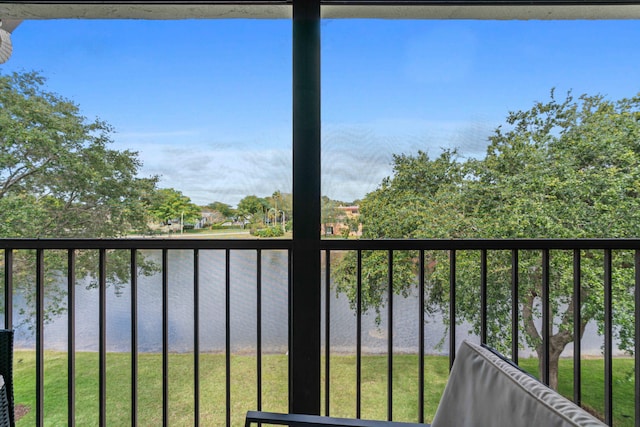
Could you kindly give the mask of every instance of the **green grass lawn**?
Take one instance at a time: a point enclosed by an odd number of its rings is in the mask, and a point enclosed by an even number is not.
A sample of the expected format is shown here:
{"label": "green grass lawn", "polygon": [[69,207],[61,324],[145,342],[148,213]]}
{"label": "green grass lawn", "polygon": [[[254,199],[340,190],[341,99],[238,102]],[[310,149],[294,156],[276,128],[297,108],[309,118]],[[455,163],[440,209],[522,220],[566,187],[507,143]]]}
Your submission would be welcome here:
{"label": "green grass lawn", "polygon": [[[200,359],[200,424],[206,426],[224,426],[226,417],[225,356],[218,354],[201,354]],[[189,426],[194,424],[193,356],[188,354],[170,354],[169,371],[169,426]],[[131,376],[130,354],[107,353],[107,426],[131,426]],[[158,354],[140,354],[138,365],[138,421],[141,426],[161,426],[162,414],[162,356]],[[44,417],[46,426],[67,425],[67,353],[45,352],[45,379]],[[401,421],[418,421],[418,358],[414,355],[399,355],[394,357],[393,404],[393,419]],[[76,353],[76,424],[80,426],[98,426],[98,353]],[[387,419],[387,359],[383,356],[365,356],[362,360],[362,418]],[[246,411],[256,409],[256,358],[252,356],[233,356],[231,364],[231,407],[232,425],[241,426]],[[356,360],[354,356],[331,356],[330,413],[334,416],[354,417],[356,405]],[[287,357],[282,355],[264,355],[263,360],[262,410],[287,412]],[[16,404],[29,406],[29,411],[18,423],[18,427],[35,425],[35,353],[28,351],[15,351],[15,392]],[[632,426],[634,412],[632,359],[614,359],[614,409],[616,426]],[[425,417],[428,422],[432,419],[448,376],[448,358],[439,356],[428,356],[425,362]],[[602,383],[604,369],[602,359],[583,360],[583,403],[602,413],[604,389]],[[560,375],[560,391],[566,395],[572,395],[572,359],[561,360]],[[520,364],[532,373],[537,369],[537,359],[523,359]]]}
{"label": "green grass lawn", "polygon": [[[634,392],[634,380],[633,373],[635,361],[631,358],[614,358],[612,362],[613,366],[613,400],[614,426],[634,426],[635,409]],[[602,414],[604,410],[604,360],[600,358],[581,360],[582,386],[582,405],[593,413]],[[560,359],[559,392],[571,399],[573,395],[573,359]],[[520,360],[520,366],[537,377],[538,360],[533,358]]]}

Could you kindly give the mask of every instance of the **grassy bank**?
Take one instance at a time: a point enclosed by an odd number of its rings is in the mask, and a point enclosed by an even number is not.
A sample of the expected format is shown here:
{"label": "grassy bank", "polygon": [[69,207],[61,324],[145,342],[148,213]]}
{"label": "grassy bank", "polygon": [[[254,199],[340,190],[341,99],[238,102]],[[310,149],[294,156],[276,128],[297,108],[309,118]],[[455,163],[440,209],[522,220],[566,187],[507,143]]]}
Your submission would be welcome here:
{"label": "grassy bank", "polygon": [[[200,358],[200,424],[207,426],[224,426],[226,417],[225,355],[202,354]],[[193,426],[193,355],[171,353],[169,365],[169,426]],[[107,357],[107,426],[130,426],[131,367],[129,354],[109,353]],[[161,426],[162,408],[162,356],[158,354],[140,354],[138,381],[138,421],[141,426]],[[67,425],[67,353],[47,352],[45,356],[45,426]],[[83,426],[98,426],[98,353],[77,353],[76,358],[76,424]],[[394,356],[394,390],[393,413],[396,420],[417,421],[417,395],[418,357],[411,355]],[[256,358],[251,356],[233,356],[231,364],[231,406],[232,425],[241,426],[246,410],[256,409]],[[382,356],[365,356],[362,363],[362,418],[385,419],[387,414],[386,358]],[[330,411],[333,416],[355,417],[356,382],[355,369],[356,361],[354,356],[332,356],[331,361],[331,392]],[[287,358],[281,355],[265,355],[263,359],[262,408],[266,410],[287,412]],[[35,353],[26,351],[15,351],[15,387],[16,403],[31,408],[18,423],[18,427],[35,425]],[[616,426],[632,426],[634,409],[633,392],[633,359],[614,359],[614,409]],[[439,356],[426,357],[425,416],[428,422],[433,417],[448,375],[448,358]],[[603,409],[604,393],[602,382],[604,368],[602,359],[583,360],[583,402],[601,413]],[[560,391],[568,395],[572,394],[572,360],[562,360],[560,370]],[[520,362],[526,370],[533,372],[537,369],[537,359],[525,359]]]}

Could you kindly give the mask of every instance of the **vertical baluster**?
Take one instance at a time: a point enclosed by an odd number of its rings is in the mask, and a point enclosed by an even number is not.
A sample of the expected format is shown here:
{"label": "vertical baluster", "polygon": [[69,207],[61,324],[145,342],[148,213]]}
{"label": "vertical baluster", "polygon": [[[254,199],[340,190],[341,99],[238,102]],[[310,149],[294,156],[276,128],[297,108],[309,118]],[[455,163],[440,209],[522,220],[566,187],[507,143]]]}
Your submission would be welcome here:
{"label": "vertical baluster", "polygon": [[549,278],[550,254],[548,249],[544,249],[542,252],[542,332],[543,345],[542,366],[542,382],[549,386],[550,372],[549,368],[550,348],[549,340],[550,336],[550,301]]}
{"label": "vertical baluster", "polygon": [[199,375],[200,371],[199,367],[200,349],[199,341],[200,333],[200,321],[199,316],[200,308],[199,304],[200,300],[199,289],[199,250],[194,248],[193,255],[193,287],[194,335],[194,371],[193,375],[194,383],[194,426],[197,427],[199,425],[200,403],[200,388]]}
{"label": "vertical baluster", "polygon": [[43,331],[44,327],[44,254],[43,249],[37,249],[36,252],[36,344],[36,424],[38,427],[43,426],[44,420],[44,337]]}
{"label": "vertical baluster", "polygon": [[13,329],[13,297],[13,249],[4,249],[4,264],[5,268],[4,275],[4,305],[5,309],[4,316],[4,324],[6,329]]}
{"label": "vertical baluster", "polygon": [[230,249],[226,249],[225,252],[225,374],[226,387],[225,396],[226,424],[227,427],[231,427],[231,342],[230,321],[231,317],[230,284]]}
{"label": "vertical baluster", "polygon": [[[4,314],[4,327],[8,330],[13,330],[13,261],[13,250],[7,247],[4,251],[4,305],[5,309]],[[5,388],[9,402],[9,409],[11,412],[9,415],[10,423],[15,423],[15,396],[14,392],[15,386],[13,380],[9,381],[5,377]],[[14,361],[13,357],[5,358],[5,361],[12,365]],[[11,335],[12,342],[15,334]]]}
{"label": "vertical baluster", "polygon": [[257,249],[256,283],[256,320],[257,342],[257,358],[256,362],[257,366],[257,409],[262,411],[262,253],[261,249]]}
{"label": "vertical baluster", "polygon": [[640,427],[640,250],[635,250],[635,293],[634,291],[635,298],[635,341],[634,360],[635,370],[635,427]]}
{"label": "vertical baluster", "polygon": [[579,406],[581,405],[581,328],[580,326],[582,321],[581,316],[581,253],[579,249],[574,249],[573,254],[573,299],[574,303],[573,312],[573,323],[574,327],[573,334],[573,348],[574,355],[573,359],[574,367],[574,390],[573,394],[575,403]]}
{"label": "vertical baluster", "polygon": [[67,266],[67,303],[68,307],[67,311],[68,329],[68,389],[67,393],[68,397],[68,426],[71,427],[75,426],[75,336],[75,284],[76,280],[75,271],[75,250],[69,249],[67,253],[68,257]]}
{"label": "vertical baluster", "polygon": [[481,287],[480,291],[481,311],[481,343],[486,344],[487,342],[487,307],[488,309],[487,300],[487,250],[482,248],[481,253]]}
{"label": "vertical baluster", "polygon": [[511,251],[511,298],[512,306],[511,310],[512,326],[512,348],[511,350],[513,363],[518,363],[519,343],[519,257],[517,248]]}
{"label": "vertical baluster", "polygon": [[168,249],[162,249],[162,369],[163,377],[162,384],[163,406],[163,426],[168,426],[169,422],[169,397],[168,374],[168,367],[169,363],[168,358],[168,303]]}
{"label": "vertical baluster", "polygon": [[449,286],[450,303],[449,312],[449,368],[451,369],[455,359],[456,347],[456,280],[456,251],[452,249],[449,253],[450,263]]}
{"label": "vertical baluster", "polygon": [[289,412],[291,412],[293,405],[293,398],[292,393],[294,384],[293,383],[293,372],[294,370],[291,361],[292,357],[291,353],[293,348],[293,334],[292,330],[293,312],[292,306],[293,300],[293,255],[291,249],[288,252],[288,292],[287,297],[288,317],[287,322],[288,328],[288,354],[290,355],[289,360],[288,379],[289,401]]}
{"label": "vertical baluster", "polygon": [[131,423],[132,427],[137,426],[138,400],[138,312],[138,297],[137,293],[138,277],[137,250],[132,248],[130,252],[131,286]]}
{"label": "vertical baluster", "polygon": [[103,248],[99,250],[99,275],[98,279],[99,289],[99,425],[102,427],[106,426],[106,349],[106,249]]}
{"label": "vertical baluster", "polygon": [[330,294],[331,284],[331,251],[326,249],[325,254],[325,415],[330,417],[330,335],[330,308],[331,292]]}
{"label": "vertical baluster", "polygon": [[361,418],[361,404],[362,396],[361,383],[362,377],[361,373],[362,369],[362,251],[358,248],[357,255],[357,313],[356,322],[356,418]]}
{"label": "vertical baluster", "polygon": [[[12,312],[13,304],[12,300],[13,292],[13,250],[10,248],[5,248],[3,252],[4,254],[4,328],[8,330],[13,330],[13,324],[12,319],[13,317]],[[7,396],[9,411],[10,411],[9,418],[10,423],[15,423],[15,413],[14,409],[15,405],[14,386],[13,380],[7,380],[5,377],[5,388]],[[13,357],[3,359],[7,363],[12,366],[13,364]],[[13,344],[14,335],[12,332],[11,337],[11,341]]]}
{"label": "vertical baluster", "polygon": [[612,391],[612,254],[611,249],[605,249],[604,254],[604,362],[605,366],[604,379],[605,379],[604,390],[605,394],[604,411],[605,422],[609,425],[613,424]]}
{"label": "vertical baluster", "polygon": [[418,337],[419,367],[418,413],[418,423],[424,423],[424,396],[425,378],[424,374],[425,362],[425,347],[424,343],[425,335],[425,313],[425,304],[424,300],[425,296],[425,254],[423,249],[420,249],[419,254],[419,287],[418,291],[419,305],[419,332]]}
{"label": "vertical baluster", "polygon": [[393,250],[389,250],[388,253],[388,372],[387,393],[388,419],[390,422],[393,418]]}

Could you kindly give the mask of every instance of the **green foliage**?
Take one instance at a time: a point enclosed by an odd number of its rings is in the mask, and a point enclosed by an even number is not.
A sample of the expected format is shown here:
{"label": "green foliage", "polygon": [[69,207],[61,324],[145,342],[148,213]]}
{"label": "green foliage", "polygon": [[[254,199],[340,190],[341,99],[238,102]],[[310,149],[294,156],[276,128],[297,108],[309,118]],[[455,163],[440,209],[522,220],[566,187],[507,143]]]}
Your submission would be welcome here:
{"label": "green foliage", "polygon": [[0,76],[0,210],[3,214],[0,220],[0,237],[110,237],[123,235],[131,230],[143,230],[146,226],[146,213],[145,198],[155,185],[157,178],[137,178],[141,163],[135,152],[110,150],[112,128],[100,119],[89,123],[74,103],[44,89],[45,78],[36,73],[14,73]]}
{"label": "green foliage", "polygon": [[231,208],[231,206],[222,202],[215,201],[207,205],[208,209],[209,208],[220,213],[224,218],[229,218],[235,215],[236,214],[235,210]]}
{"label": "green foliage", "polygon": [[[133,231],[145,231],[147,227],[147,202],[156,185],[157,177],[138,178],[141,163],[136,152],[110,149],[112,129],[110,125],[98,119],[89,123],[74,103],[45,89],[45,79],[36,72],[0,75],[0,238],[105,238],[122,236]],[[63,299],[67,291],[57,286],[66,267],[67,252],[47,251],[45,259],[47,294],[47,316],[54,316],[64,309]],[[35,297],[35,255],[33,251],[15,251],[13,259],[14,287],[30,308]],[[96,251],[77,251],[76,276],[80,278],[96,276],[97,255]],[[112,255],[111,269],[107,278],[110,283],[121,284],[128,279],[128,254]],[[155,268],[141,257],[139,266],[143,274],[152,272]],[[2,258],[0,265],[3,271],[6,267]]]}
{"label": "green foliage", "polygon": [[[490,135],[486,158],[461,160],[455,150],[445,150],[433,160],[425,153],[394,155],[393,176],[386,178],[376,190],[366,196],[360,205],[364,238],[624,238],[640,236],[640,97],[611,102],[600,96],[582,96],[575,100],[570,93],[563,101],[557,101],[553,90],[549,101],[535,103],[530,110],[511,112],[503,125]],[[554,329],[550,342],[552,374],[561,351],[572,339],[572,313],[577,304],[573,297],[572,253],[553,251],[550,260],[551,307]],[[496,251],[487,253],[489,335],[492,345],[505,350],[511,344],[503,326],[509,323],[511,254]],[[519,299],[523,335],[530,346],[541,352],[541,336],[536,321],[540,316],[540,300],[542,279],[541,252],[522,250],[519,254]],[[614,321],[620,348],[633,351],[633,261],[631,252],[618,251],[613,256]],[[456,255],[457,320],[468,322],[479,333],[480,256],[478,252],[459,251]],[[603,322],[603,255],[601,251],[582,252],[581,332],[588,321],[596,320],[601,329]],[[389,280],[382,253],[363,254],[362,309],[380,309],[386,301]],[[447,313],[449,304],[449,253],[426,253],[424,262],[428,267],[428,292],[426,304],[428,311]],[[393,264],[393,292],[401,294],[416,286],[416,259],[399,253]],[[336,290],[346,293],[355,304],[355,254],[348,254],[335,269]]]}
{"label": "green foliage", "polygon": [[191,202],[190,198],[184,195],[180,191],[170,188],[157,189],[153,194],[149,203],[149,212],[153,218],[162,223],[169,223],[175,221],[194,222],[200,219],[201,215],[201,210],[199,206]]}
{"label": "green foliage", "polygon": [[[377,313],[376,322],[380,323],[380,313],[389,292],[389,274],[388,267],[389,253],[385,251],[362,251],[361,257],[362,273],[362,289],[360,305],[363,313],[373,309]],[[341,258],[337,258],[333,273],[336,277],[335,284],[337,292],[346,294],[350,302],[352,310],[356,310],[358,302],[358,290],[355,284],[357,280],[358,260],[356,252],[348,251]],[[407,297],[411,289],[411,284],[415,282],[415,276],[413,269],[416,254],[409,251],[399,251],[393,253],[393,293]]]}
{"label": "green foliage", "polygon": [[546,104],[536,103],[530,111],[511,113],[506,121],[512,128],[506,132],[499,128],[491,138],[486,160],[475,163],[474,174],[477,179],[472,189],[481,211],[488,211],[504,220],[492,222],[483,231],[483,237],[560,237],[565,238],[598,237],[616,238],[638,236],[640,229],[638,205],[638,190],[640,183],[640,125],[638,113],[640,98],[610,102],[599,96],[582,96],[576,101],[569,95],[563,103],[557,103],[552,94],[552,100]]}
{"label": "green foliage", "polygon": [[328,230],[329,226],[340,224],[339,231],[334,228],[333,232],[336,237],[339,236],[345,239],[349,237],[349,233],[353,231],[358,231],[360,223],[359,219],[356,217],[350,218],[341,207],[349,206],[352,204],[341,201],[331,199],[326,196],[322,196],[321,201],[321,222],[324,226],[325,236],[328,236]]}
{"label": "green foliage", "polygon": [[209,227],[212,230],[241,230],[245,228],[241,225],[231,225],[227,226],[225,225],[215,224]]}
{"label": "green foliage", "polygon": [[254,195],[250,195],[245,197],[238,203],[237,210],[239,215],[256,220],[257,218],[261,218],[265,211],[269,209],[269,204],[264,198],[260,198]]}
{"label": "green foliage", "polygon": [[459,162],[457,152],[446,150],[438,158],[431,160],[425,152],[420,151],[416,156],[394,155],[393,178],[385,178],[379,188],[365,197],[360,204],[360,220],[363,225],[363,238],[463,238],[472,236],[476,227],[473,218],[466,215],[468,202],[462,193],[466,175],[465,165]]}
{"label": "green foliage", "polygon": [[346,217],[346,216],[342,219],[345,223],[346,227],[342,229],[341,233],[341,237],[345,239],[349,238],[351,232],[355,232],[359,231],[360,221],[358,217]]}
{"label": "green foliage", "polygon": [[284,232],[280,226],[273,226],[266,228],[260,229],[253,231],[253,229],[251,234],[252,234],[258,237],[267,238],[269,238],[280,237],[284,235]]}

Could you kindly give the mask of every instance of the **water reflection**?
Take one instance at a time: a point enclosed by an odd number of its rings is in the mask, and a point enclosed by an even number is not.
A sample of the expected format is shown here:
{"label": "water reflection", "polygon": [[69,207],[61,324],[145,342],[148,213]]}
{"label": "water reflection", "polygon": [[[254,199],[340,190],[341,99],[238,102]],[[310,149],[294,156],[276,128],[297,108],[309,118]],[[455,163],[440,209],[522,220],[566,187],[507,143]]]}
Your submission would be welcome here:
{"label": "water reflection", "polygon": [[[169,250],[167,261],[167,297],[169,352],[189,352],[194,350],[195,307],[198,306],[199,328],[199,347],[201,352],[224,352],[226,347],[226,277],[227,263],[225,250],[201,250],[198,254],[198,304],[194,299],[194,252],[190,250]],[[230,337],[231,351],[235,353],[254,353],[257,346],[257,315],[258,300],[257,251],[234,250],[229,252],[229,271]],[[262,256],[261,295],[262,319],[262,348],[264,353],[286,353],[288,338],[288,255],[286,251],[265,251]],[[141,275],[137,278],[138,350],[142,352],[158,352],[162,350],[162,324],[163,300],[162,271],[149,276]],[[131,351],[131,286],[127,284],[123,287],[109,286],[106,293],[107,319],[106,325],[107,351]],[[99,291],[83,278],[76,287],[76,350],[81,351],[97,351],[99,347]],[[413,353],[418,351],[418,297],[414,294],[407,298],[395,297],[394,304],[393,343],[395,352]],[[340,353],[354,353],[356,340],[356,318],[345,296],[332,294],[330,302],[330,335],[332,351]],[[383,353],[387,351],[388,335],[388,320],[384,309],[380,324],[376,323],[374,312],[362,317],[362,348],[364,353]],[[425,325],[425,348],[428,353],[447,353],[449,346],[442,318],[430,318]],[[67,349],[67,314],[63,313],[45,325],[45,348],[63,351]],[[14,300],[15,306],[16,348],[34,348],[34,337],[26,315],[20,312],[20,305],[24,306],[24,300],[17,294]],[[599,355],[601,342],[593,327],[589,327],[583,342],[583,351]],[[143,251],[144,256],[161,266],[162,251]],[[469,337],[469,326],[461,325],[456,328],[456,342]],[[66,288],[66,278],[61,277],[58,286]]]}

